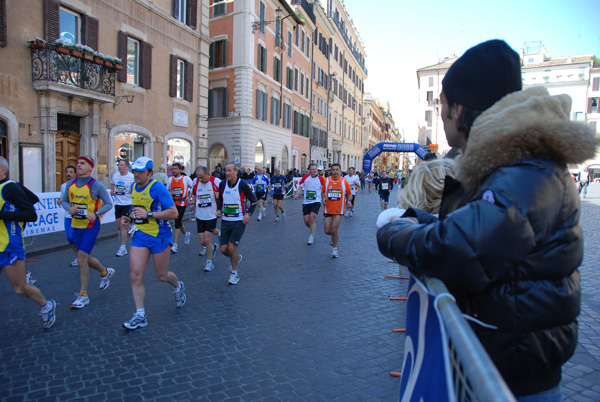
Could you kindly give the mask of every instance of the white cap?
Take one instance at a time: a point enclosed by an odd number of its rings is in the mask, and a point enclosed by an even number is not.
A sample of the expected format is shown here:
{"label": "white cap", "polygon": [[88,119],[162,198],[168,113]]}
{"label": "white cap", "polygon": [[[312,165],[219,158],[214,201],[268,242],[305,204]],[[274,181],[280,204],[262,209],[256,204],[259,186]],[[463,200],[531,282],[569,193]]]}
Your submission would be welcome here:
{"label": "white cap", "polygon": [[323,170],[323,166],[321,165],[319,165],[318,168],[318,170]]}

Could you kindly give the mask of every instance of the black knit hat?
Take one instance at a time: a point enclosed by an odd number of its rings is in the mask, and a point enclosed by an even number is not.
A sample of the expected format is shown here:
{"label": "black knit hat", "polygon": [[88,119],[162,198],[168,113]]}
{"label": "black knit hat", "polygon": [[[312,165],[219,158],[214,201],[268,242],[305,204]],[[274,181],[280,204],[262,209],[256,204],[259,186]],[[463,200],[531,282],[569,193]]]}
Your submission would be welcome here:
{"label": "black knit hat", "polygon": [[468,50],[452,64],[442,81],[443,91],[448,99],[474,110],[485,111],[506,95],[522,89],[521,63],[519,56],[504,40],[491,40],[477,45]]}

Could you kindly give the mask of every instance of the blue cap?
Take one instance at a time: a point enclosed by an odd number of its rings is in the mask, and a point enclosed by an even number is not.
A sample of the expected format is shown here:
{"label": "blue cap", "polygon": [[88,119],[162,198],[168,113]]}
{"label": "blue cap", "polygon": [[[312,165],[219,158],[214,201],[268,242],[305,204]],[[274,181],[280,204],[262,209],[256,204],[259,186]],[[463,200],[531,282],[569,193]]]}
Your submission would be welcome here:
{"label": "blue cap", "polygon": [[131,167],[132,170],[140,171],[151,170],[153,169],[153,162],[150,158],[146,157],[139,157],[134,163]]}

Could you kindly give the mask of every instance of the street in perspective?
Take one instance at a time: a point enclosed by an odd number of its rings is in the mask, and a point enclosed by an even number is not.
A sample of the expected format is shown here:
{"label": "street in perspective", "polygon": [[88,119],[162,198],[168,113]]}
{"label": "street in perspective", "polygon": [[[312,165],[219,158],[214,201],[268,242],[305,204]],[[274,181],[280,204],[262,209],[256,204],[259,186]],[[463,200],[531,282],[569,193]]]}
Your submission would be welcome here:
{"label": "street in perspective", "polygon": [[[193,240],[170,257],[170,266],[187,285],[187,304],[179,310],[170,286],[155,279],[151,265],[144,280],[147,291],[148,326],[131,332],[121,325],[130,316],[132,304],[128,257],[115,257],[118,241],[113,223],[104,225],[95,251],[99,259],[117,270],[106,290],[98,289],[99,278],[90,279],[89,305],[79,310],[69,308],[72,296],[78,290],[79,269],[69,265],[72,255],[61,232],[28,238],[27,268],[34,275],[41,290],[58,302],[56,325],[43,331],[35,307],[14,294],[5,276],[0,277],[0,290],[3,302],[0,306],[0,400],[133,400],[282,401],[397,401],[401,379],[390,374],[402,370],[404,335],[392,330],[404,328],[406,302],[389,299],[406,296],[408,280],[386,277],[407,275],[377,251],[375,222],[380,210],[379,195],[359,190],[353,217],[344,218],[340,226],[339,258],[331,258],[328,236],[323,233],[322,216],[318,217],[314,246],[306,244],[307,231],[302,221],[302,200],[284,199],[286,217],[275,223],[273,214],[259,222],[253,215],[241,246],[240,281],[235,287],[227,284],[229,261],[217,252],[214,271],[205,272],[194,222],[185,222]],[[600,286],[595,263],[600,255],[600,232],[595,224],[600,218],[600,184],[594,182],[580,205],[585,238],[585,258],[581,267],[583,299],[579,325],[579,344],[573,357],[563,368],[562,390],[566,401],[600,401],[600,298],[595,290]],[[394,189],[391,200],[398,198]]]}

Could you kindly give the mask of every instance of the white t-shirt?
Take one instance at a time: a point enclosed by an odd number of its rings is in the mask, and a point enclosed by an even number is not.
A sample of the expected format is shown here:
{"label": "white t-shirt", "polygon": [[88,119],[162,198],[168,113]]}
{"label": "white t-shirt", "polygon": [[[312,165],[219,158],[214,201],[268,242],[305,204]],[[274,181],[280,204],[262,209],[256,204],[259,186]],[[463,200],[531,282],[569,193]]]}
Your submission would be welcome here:
{"label": "white t-shirt", "polygon": [[131,188],[134,181],[134,175],[130,172],[123,176],[118,172],[113,174],[111,181],[111,185],[114,185],[114,189],[115,193],[114,198],[114,205],[132,205],[131,192]]}
{"label": "white t-shirt", "polygon": [[195,215],[198,220],[209,220],[216,219],[216,201],[215,194],[218,194],[221,180],[215,177],[211,176],[209,181],[207,183],[203,183],[197,178],[195,178],[193,183],[195,206]]}
{"label": "white t-shirt", "polygon": [[299,183],[299,187],[302,187],[304,191],[304,199],[303,204],[319,203],[323,200],[321,195],[324,184],[324,180],[322,176],[318,175],[315,177],[313,177],[308,174],[303,177]]}
{"label": "white t-shirt", "polygon": [[[60,189],[61,197],[62,199],[63,197],[63,195],[66,190],[66,186],[68,182],[66,182],[62,184]],[[65,211],[65,218],[70,219],[72,218],[71,214]]]}
{"label": "white t-shirt", "polygon": [[358,175],[355,174],[351,176],[349,175],[345,177],[350,185],[352,195],[356,195],[357,188],[360,186],[360,180],[358,176]]}

